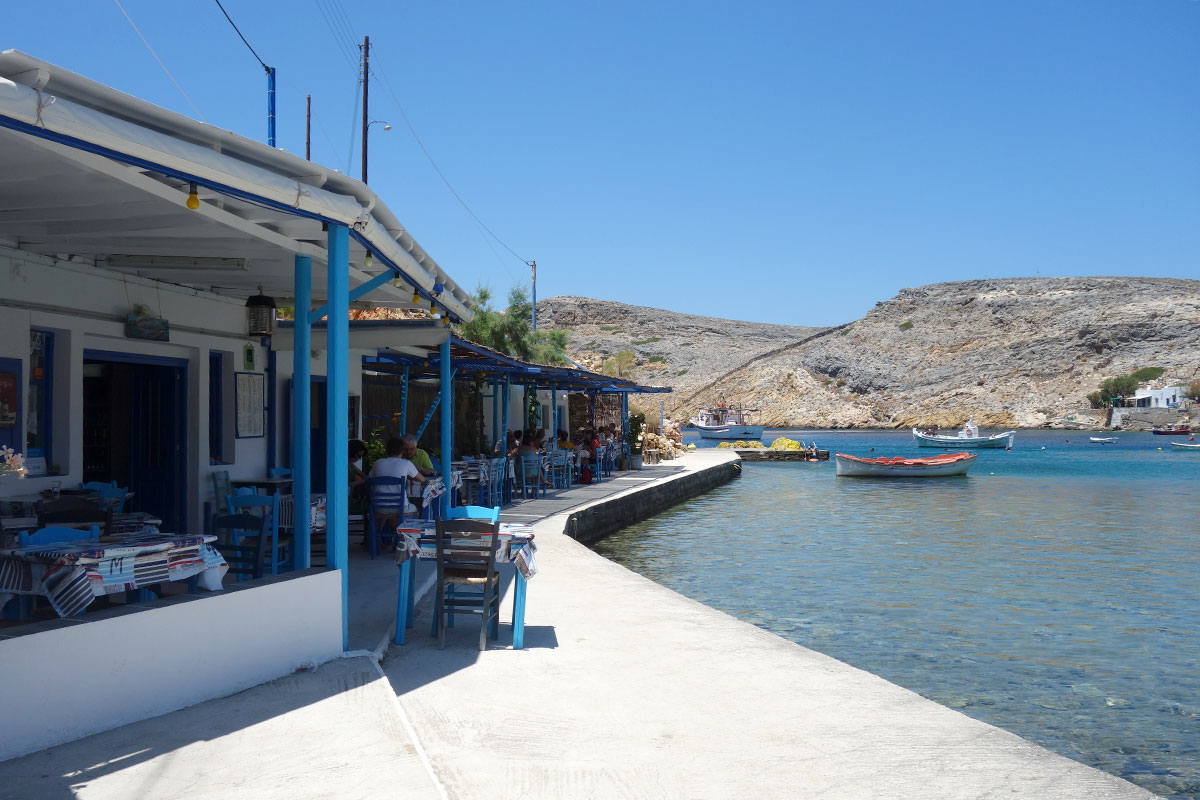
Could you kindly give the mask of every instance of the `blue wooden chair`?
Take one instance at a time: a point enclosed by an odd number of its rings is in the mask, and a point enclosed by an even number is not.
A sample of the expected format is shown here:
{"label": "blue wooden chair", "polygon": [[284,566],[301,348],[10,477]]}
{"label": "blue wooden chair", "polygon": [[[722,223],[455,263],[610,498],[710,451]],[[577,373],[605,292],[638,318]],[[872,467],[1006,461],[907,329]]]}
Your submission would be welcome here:
{"label": "blue wooden chair", "polygon": [[[500,544],[498,514],[499,507],[490,509],[475,507],[474,511],[463,512],[471,516],[437,520],[437,551],[433,634],[437,636],[439,650],[445,647],[445,628],[452,627],[454,613],[478,613],[480,617],[479,648],[485,650],[488,633],[495,639],[499,636],[500,581],[496,563]],[[477,590],[460,593],[457,589]]]}
{"label": "blue wooden chair", "polygon": [[286,478],[291,477],[292,473],[291,469],[287,468],[271,468],[269,471],[269,476],[273,479]]}
{"label": "blue wooden chair", "polygon": [[571,482],[571,470],[569,458],[569,454],[564,451],[555,451],[550,456],[550,463],[551,479],[553,484],[556,489],[566,489],[570,488]]}
{"label": "blue wooden chair", "polygon": [[[394,526],[404,521],[408,504],[406,479],[388,476],[368,478],[369,499],[365,534],[368,550],[372,559],[378,555],[381,543],[386,539],[395,545],[397,538]],[[389,520],[396,520],[387,531],[381,529],[389,525]]]}
{"label": "blue wooden chair", "polygon": [[290,565],[292,556],[291,537],[287,536],[281,537],[279,531],[279,499],[277,494],[269,495],[254,494],[250,489],[243,489],[229,498],[231,511],[234,515],[248,513],[260,517],[263,521],[264,536],[270,535],[270,548],[268,564],[271,574],[278,574],[281,568]]}
{"label": "blue wooden chair", "polygon": [[503,456],[488,460],[488,479],[486,501],[487,505],[502,506],[505,501],[505,489],[507,482],[507,458]]}
{"label": "blue wooden chair", "polygon": [[447,519],[474,519],[485,520],[491,522],[499,522],[500,506],[497,505],[493,507],[475,506],[464,506],[456,507],[451,509]]}
{"label": "blue wooden chair", "polygon": [[221,515],[213,516],[211,531],[217,537],[216,548],[226,560],[229,568],[228,573],[238,576],[239,581],[244,577],[253,579],[262,578],[266,564],[266,536],[264,536],[265,521],[260,515],[244,514]]}
{"label": "blue wooden chair", "polygon": [[53,544],[86,540],[98,540],[100,536],[99,526],[92,525],[88,530],[76,528],[56,526],[45,527],[33,532],[23,531],[18,534],[19,546],[23,547]]}
{"label": "blue wooden chair", "polygon": [[521,490],[522,499],[528,499],[530,490],[532,490],[533,499],[538,499],[538,493],[541,487],[541,456],[536,453],[519,453],[515,464],[516,468],[516,480]]}

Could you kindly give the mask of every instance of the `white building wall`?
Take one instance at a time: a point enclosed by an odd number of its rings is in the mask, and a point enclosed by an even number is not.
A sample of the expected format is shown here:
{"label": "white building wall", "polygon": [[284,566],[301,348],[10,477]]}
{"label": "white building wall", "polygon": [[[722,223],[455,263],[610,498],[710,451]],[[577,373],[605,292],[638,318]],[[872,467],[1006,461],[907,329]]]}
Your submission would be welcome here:
{"label": "white building wall", "polygon": [[0,640],[0,675],[9,685],[28,684],[30,691],[5,691],[4,713],[0,715],[0,761],[240,691],[305,667],[341,656],[341,572],[326,571],[244,589],[232,588],[220,593],[153,608],[125,611]]}
{"label": "white building wall", "polygon": [[[0,356],[23,360],[21,395],[23,413],[27,413],[30,327],[55,331],[54,416],[53,450],[47,464],[60,466],[61,475],[0,482],[0,497],[35,493],[57,480],[67,487],[83,480],[83,353],[94,349],[188,360],[186,415],[188,522],[191,531],[202,530],[203,502],[212,499],[211,472],[215,469],[228,470],[232,478],[260,477],[267,472],[267,438],[236,439],[233,464],[209,466],[208,362],[210,350],[232,353],[236,371],[241,371],[245,345],[254,348],[256,372],[265,372],[267,352],[258,340],[246,336],[246,315],[243,301],[41,256],[0,246]],[[124,318],[137,304],[170,321],[170,342],[157,342],[124,337]]]}

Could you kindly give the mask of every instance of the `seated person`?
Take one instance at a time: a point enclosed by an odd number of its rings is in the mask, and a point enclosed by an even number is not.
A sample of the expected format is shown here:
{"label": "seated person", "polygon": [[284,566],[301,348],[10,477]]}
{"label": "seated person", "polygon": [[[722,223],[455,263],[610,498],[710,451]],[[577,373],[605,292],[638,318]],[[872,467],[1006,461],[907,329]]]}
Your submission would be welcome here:
{"label": "seated person", "polygon": [[411,434],[407,434],[400,439],[404,444],[405,448],[402,456],[412,462],[422,476],[427,477],[435,475],[435,471],[430,456],[423,450],[417,447],[417,440],[415,436]]}
{"label": "seated person", "polygon": [[557,431],[557,445],[559,449],[575,450],[575,444],[570,441],[565,430],[561,429]]}
{"label": "seated person", "polygon": [[[411,461],[403,457],[405,447],[402,439],[390,438],[385,449],[386,456],[375,461],[370,472],[370,477],[385,477],[406,478],[410,486],[424,482],[425,478]],[[398,488],[390,486],[375,486],[374,491],[376,496],[398,494]],[[395,526],[399,524],[399,519],[394,515],[388,515],[381,524]],[[417,513],[417,508],[407,504],[406,513]]]}

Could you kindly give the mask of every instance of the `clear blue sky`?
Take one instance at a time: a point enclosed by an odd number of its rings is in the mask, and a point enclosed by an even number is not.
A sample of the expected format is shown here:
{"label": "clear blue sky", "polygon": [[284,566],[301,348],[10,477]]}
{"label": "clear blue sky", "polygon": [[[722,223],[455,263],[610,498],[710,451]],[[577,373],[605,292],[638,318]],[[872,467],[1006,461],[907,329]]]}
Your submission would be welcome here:
{"label": "clear blue sky", "polygon": [[[831,324],[855,319],[903,287],[948,280],[1025,275],[1129,275],[1200,278],[1200,3],[1193,0],[826,0],[822,2],[567,2],[495,0],[414,4],[359,0],[222,1],[262,59],[277,68],[279,146],[303,154],[305,93],[314,95],[313,160],[345,171],[357,126],[353,116],[356,77],[347,40],[371,36],[373,65],[387,80],[434,160],[473,211],[518,255],[539,262],[538,295],[575,294],[703,314],[793,324]],[[501,296],[529,270],[480,229],[427,162],[382,80],[371,84],[371,116],[393,124],[371,128],[371,184],[428,251],[464,286],[487,283]],[[251,137],[265,138],[265,81],[261,69],[212,1],[120,0],[207,121]],[[196,114],[143,45],[113,0],[9,5],[0,47],[22,50],[178,112]],[[360,173],[356,148],[349,174]]]}

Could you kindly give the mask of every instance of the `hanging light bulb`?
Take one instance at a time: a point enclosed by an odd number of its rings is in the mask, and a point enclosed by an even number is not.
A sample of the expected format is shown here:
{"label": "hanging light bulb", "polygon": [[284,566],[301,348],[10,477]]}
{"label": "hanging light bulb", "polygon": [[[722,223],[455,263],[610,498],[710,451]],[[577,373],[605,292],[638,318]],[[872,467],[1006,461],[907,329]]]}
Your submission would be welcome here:
{"label": "hanging light bulb", "polygon": [[451,327],[451,320],[448,314],[444,318],[444,323],[447,328]]}
{"label": "hanging light bulb", "polygon": [[436,306],[434,301],[431,297],[429,308],[429,312],[432,314],[436,312]]}
{"label": "hanging light bulb", "polygon": [[413,289],[412,304],[415,305],[420,305],[420,297],[418,289],[414,285]]}
{"label": "hanging light bulb", "polygon": [[197,185],[194,181],[189,184],[189,193],[186,201],[186,205],[189,209],[194,210],[198,209],[200,204],[197,192]]}
{"label": "hanging light bulb", "polygon": [[363,263],[364,267],[364,271],[368,270],[372,267],[373,263],[373,257],[371,251],[367,250]]}

